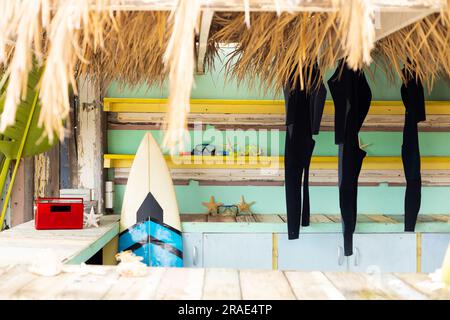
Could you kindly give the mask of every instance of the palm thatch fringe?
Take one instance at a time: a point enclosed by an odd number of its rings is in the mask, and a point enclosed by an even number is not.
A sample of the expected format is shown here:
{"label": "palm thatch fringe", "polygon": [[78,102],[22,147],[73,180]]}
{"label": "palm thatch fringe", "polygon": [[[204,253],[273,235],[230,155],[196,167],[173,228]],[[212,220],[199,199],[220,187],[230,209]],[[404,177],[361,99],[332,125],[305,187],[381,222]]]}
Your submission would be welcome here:
{"label": "palm thatch fringe", "polygon": [[180,0],[178,7],[171,17],[173,20],[173,28],[164,56],[164,63],[169,73],[169,88],[170,92],[168,102],[168,112],[166,120],[167,133],[162,144],[174,151],[178,143],[181,150],[183,147],[183,137],[187,126],[186,121],[190,108],[190,100],[191,90],[194,83],[193,77],[195,62],[195,54],[194,50],[195,30],[198,34],[198,26],[201,0],[196,0],[186,1]]}
{"label": "palm thatch fringe", "polygon": [[406,27],[383,39],[377,42],[376,48],[374,52],[378,64],[382,65],[384,70],[387,75],[393,77],[396,73],[403,81],[402,67],[404,66],[408,73],[413,75],[427,85],[430,91],[438,78],[450,79],[450,37],[448,20],[444,15],[434,14],[410,26]]}
{"label": "palm thatch fringe", "polygon": [[[186,125],[185,121],[189,108],[189,99],[192,87],[195,61],[195,34],[204,0],[178,0],[174,11],[110,11],[111,5],[118,5],[126,0],[0,0],[0,69],[5,73],[0,80],[8,78],[5,108],[0,119],[0,131],[15,122],[16,107],[26,93],[28,75],[34,60],[46,67],[40,82],[40,98],[42,106],[39,120],[50,140],[55,136],[64,137],[63,122],[69,112],[68,91],[70,85],[76,93],[76,76],[83,75],[95,80],[104,87],[113,81],[132,85],[145,82],[150,86],[161,86],[168,77],[170,90],[169,109],[166,121],[167,134],[164,140],[165,145],[173,149],[182,139]],[[227,79],[233,78],[252,87],[258,86],[264,91],[271,89],[279,90],[291,75],[297,75],[301,86],[309,90],[315,83],[312,73],[312,66],[317,65],[322,73],[333,67],[343,57],[352,69],[360,69],[370,64],[372,58],[391,76],[397,74],[402,77],[401,69],[405,66],[408,71],[431,88],[438,77],[450,77],[450,6],[445,6],[450,0],[320,0],[321,7],[326,2],[331,8],[326,12],[295,12],[288,9],[298,3],[291,0],[273,0],[275,12],[250,12],[259,2],[255,0],[239,0],[245,10],[241,12],[215,12],[207,45],[206,62],[211,68],[223,42],[236,45],[225,61],[225,72]],[[440,14],[435,14],[398,31],[375,43],[374,12],[378,5],[420,5],[445,7]],[[304,0],[308,7],[314,1]]]}

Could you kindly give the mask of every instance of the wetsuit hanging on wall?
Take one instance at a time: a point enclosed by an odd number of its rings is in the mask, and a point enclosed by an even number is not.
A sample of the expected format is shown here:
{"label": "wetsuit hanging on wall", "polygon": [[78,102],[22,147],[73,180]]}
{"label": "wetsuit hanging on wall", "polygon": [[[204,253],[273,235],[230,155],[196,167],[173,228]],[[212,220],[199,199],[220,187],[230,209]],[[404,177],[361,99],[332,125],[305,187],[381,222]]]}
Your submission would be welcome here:
{"label": "wetsuit hanging on wall", "polygon": [[328,81],[329,88],[334,102],[335,110],[335,143],[339,145],[338,175],[339,193],[339,200],[343,226],[344,246],[344,254],[348,256],[353,254],[353,234],[355,230],[357,215],[357,200],[358,180],[362,165],[366,152],[360,149],[358,135],[369,109],[372,97],[371,91],[363,72],[361,71],[353,71],[341,62],[333,76]]}
{"label": "wetsuit hanging on wall", "polygon": [[405,115],[405,121],[403,133],[402,155],[402,159],[406,181],[405,204],[405,231],[414,231],[419,210],[421,203],[421,174],[420,170],[421,164],[418,133],[418,123],[426,120],[424,92],[423,87],[420,80],[416,80],[414,76],[408,74],[403,69],[403,74],[406,79],[401,88],[401,95],[406,110]]}
{"label": "wetsuit hanging on wall", "polygon": [[[285,165],[285,184],[286,200],[288,223],[288,238],[292,240],[299,237],[300,220],[303,226],[308,226],[310,218],[309,187],[309,168],[315,142],[312,138],[312,134],[318,134],[327,92],[318,72],[317,67],[313,67],[312,74],[313,84],[311,90],[301,90],[300,85],[300,80],[297,79],[295,88],[293,88],[294,79],[292,75],[288,84],[284,89],[286,116]],[[303,175],[303,204],[301,194],[302,180]]]}

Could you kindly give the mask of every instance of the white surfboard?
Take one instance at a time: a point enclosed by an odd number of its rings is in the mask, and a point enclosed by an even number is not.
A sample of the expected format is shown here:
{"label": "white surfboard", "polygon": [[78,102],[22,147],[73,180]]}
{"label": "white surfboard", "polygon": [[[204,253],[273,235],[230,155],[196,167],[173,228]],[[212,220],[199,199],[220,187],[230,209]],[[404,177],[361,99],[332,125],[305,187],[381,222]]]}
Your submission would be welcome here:
{"label": "white surfboard", "polygon": [[[119,245],[120,251],[129,249],[133,250],[136,254],[144,256],[144,261],[150,265],[173,266],[179,266],[182,261],[182,251],[181,228],[179,212],[174,187],[170,173],[163,155],[158,145],[149,132],[143,138],[133,161],[124,195],[121,213]],[[179,258],[170,262],[165,251],[175,255]],[[145,244],[148,240],[147,247],[143,248],[139,247]]]}

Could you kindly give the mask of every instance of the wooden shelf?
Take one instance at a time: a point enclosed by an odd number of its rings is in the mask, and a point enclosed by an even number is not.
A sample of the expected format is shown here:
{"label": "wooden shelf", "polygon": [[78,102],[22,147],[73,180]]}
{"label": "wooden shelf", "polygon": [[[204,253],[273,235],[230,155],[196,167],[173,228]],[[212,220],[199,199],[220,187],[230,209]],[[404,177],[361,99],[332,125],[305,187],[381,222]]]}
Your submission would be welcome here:
{"label": "wooden shelf", "polygon": [[[178,156],[173,159],[169,156],[165,156],[175,185],[188,185],[190,180],[198,181],[200,185],[253,186],[284,186],[284,157],[245,157],[197,156]],[[384,183],[393,186],[405,186],[405,181],[401,157],[366,157],[358,182],[362,186],[377,186]],[[450,157],[422,157],[422,186],[450,186]],[[336,186],[338,181],[337,157],[313,157],[310,172],[310,186]],[[104,159],[104,166],[114,170],[114,180],[116,184],[126,184],[134,155],[105,154]]]}
{"label": "wooden shelf", "polygon": [[[218,100],[192,99],[191,104],[191,110],[188,116],[188,123],[191,127],[195,123],[214,125],[217,129],[228,128],[248,128],[253,127],[285,130],[285,108],[283,100]],[[119,130],[142,130],[159,129],[164,120],[167,109],[167,99],[162,99],[104,98],[104,111],[110,112],[109,119],[109,128]],[[373,131],[377,130],[390,131],[401,131],[403,127],[405,109],[401,101],[373,101],[370,110],[363,127],[363,131]],[[450,131],[450,101],[428,101],[426,105],[427,121],[420,123],[419,126],[422,131]],[[334,109],[332,101],[327,101],[325,107],[322,121],[321,130],[326,131],[334,130]]]}
{"label": "wooden shelf", "polygon": [[[199,114],[285,114],[285,109],[284,100],[230,100],[208,99],[191,99],[191,106],[190,113]],[[108,112],[127,113],[165,113],[167,110],[167,99],[149,99],[127,98],[104,98],[104,111]],[[404,115],[405,109],[401,101],[372,101],[369,115]],[[436,115],[450,115],[450,101],[426,101],[426,108],[427,114]],[[333,101],[327,100],[325,105],[324,114],[332,115],[334,112]]]}
{"label": "wooden shelf", "polygon": [[[209,156],[174,156],[166,155],[167,166],[171,169],[272,169],[284,168],[284,157],[280,156],[271,157],[267,156],[253,157]],[[401,157],[366,157],[363,164],[363,170],[402,170],[403,168]],[[115,154],[104,154],[104,168],[126,168],[131,167],[135,155]],[[422,157],[422,170],[450,170],[450,157]],[[320,170],[334,170],[338,168],[338,157],[332,156],[318,156],[312,158],[311,169]]]}

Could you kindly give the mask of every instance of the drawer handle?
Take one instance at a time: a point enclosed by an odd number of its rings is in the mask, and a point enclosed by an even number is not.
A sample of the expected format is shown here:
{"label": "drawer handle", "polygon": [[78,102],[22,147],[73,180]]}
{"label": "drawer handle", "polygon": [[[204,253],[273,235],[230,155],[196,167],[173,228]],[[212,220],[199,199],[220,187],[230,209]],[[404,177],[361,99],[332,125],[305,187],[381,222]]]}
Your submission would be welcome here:
{"label": "drawer handle", "polygon": [[344,251],[342,247],[340,246],[337,247],[338,251],[338,265],[341,266],[343,264],[344,260]]}
{"label": "drawer handle", "polygon": [[361,254],[360,256],[360,251],[358,247],[356,247],[355,250],[355,256],[354,265],[357,266],[360,264]]}
{"label": "drawer handle", "polygon": [[193,265],[196,266],[197,266],[198,262],[198,251],[196,246],[194,246],[193,249]]}

